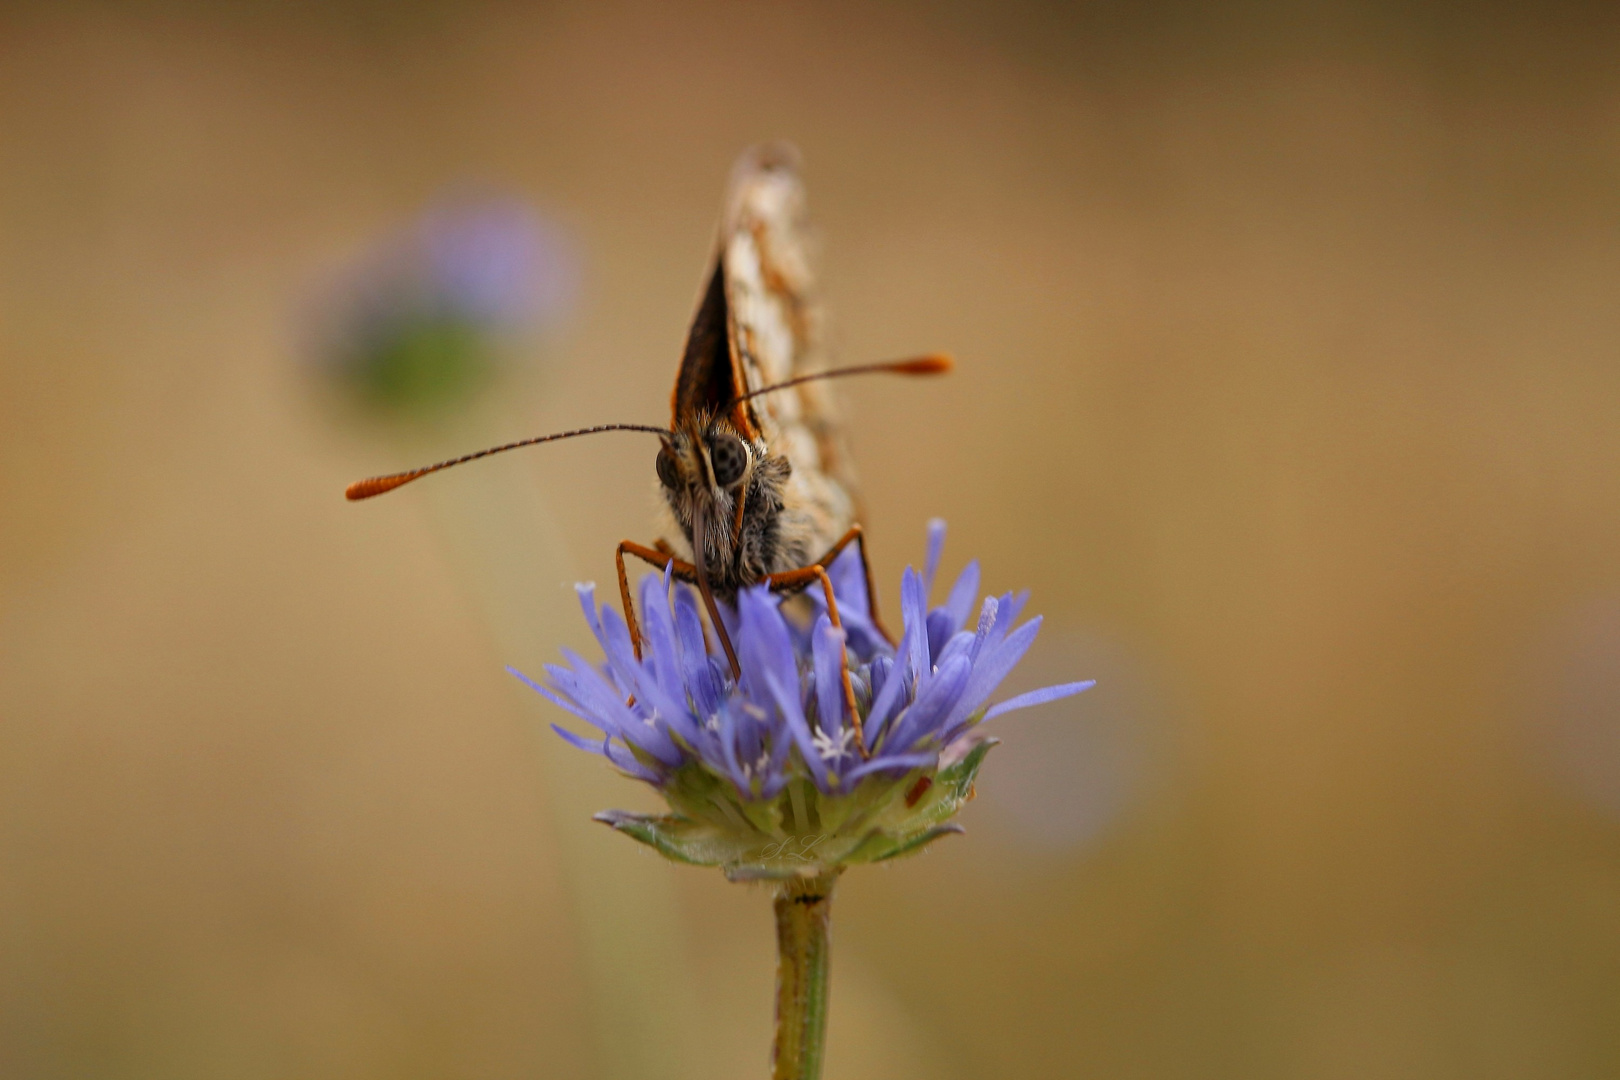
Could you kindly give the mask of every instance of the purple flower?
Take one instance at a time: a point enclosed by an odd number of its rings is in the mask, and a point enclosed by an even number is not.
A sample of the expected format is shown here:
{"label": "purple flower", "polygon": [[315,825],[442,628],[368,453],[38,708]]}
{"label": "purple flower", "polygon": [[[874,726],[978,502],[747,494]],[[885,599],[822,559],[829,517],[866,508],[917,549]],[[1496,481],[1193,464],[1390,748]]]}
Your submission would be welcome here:
{"label": "purple flower", "polygon": [[[726,614],[742,674],[737,679],[705,635],[697,595],[663,575],[648,575],[639,583],[643,654],[637,661],[627,626],[612,605],[597,606],[592,585],[578,587],[585,616],[607,657],[600,665],[565,651],[566,664],[546,665],[546,684],[513,674],[594,730],[587,736],[553,725],[561,737],[661,789],[675,814],[656,818],[612,812],[599,818],[681,860],[724,866],[733,877],[778,877],[896,856],[960,828],[951,823],[990,744],[979,725],[1004,713],[1077,693],[1093,685],[1082,681],[1049,687],[989,706],[989,699],[1035,640],[1041,619],[1017,623],[1028,594],[978,598],[979,566],[970,562],[940,605],[929,608],[929,592],[945,538],[942,521],[930,526],[926,570],[905,570],[901,588],[902,639],[892,648],[872,623],[858,556],[850,550],[830,570],[844,628],[834,628],[818,596],[801,612],[763,587],[745,590]],[[847,641],[861,735],[845,713],[839,655]]]}
{"label": "purple flower", "polygon": [[311,313],[312,350],[329,374],[361,398],[376,405],[412,408],[452,404],[485,383],[514,357],[530,350],[537,335],[552,331],[566,319],[577,291],[578,259],[563,228],[521,200],[493,193],[470,191],[441,198],[415,220],[379,238],[325,284]]}

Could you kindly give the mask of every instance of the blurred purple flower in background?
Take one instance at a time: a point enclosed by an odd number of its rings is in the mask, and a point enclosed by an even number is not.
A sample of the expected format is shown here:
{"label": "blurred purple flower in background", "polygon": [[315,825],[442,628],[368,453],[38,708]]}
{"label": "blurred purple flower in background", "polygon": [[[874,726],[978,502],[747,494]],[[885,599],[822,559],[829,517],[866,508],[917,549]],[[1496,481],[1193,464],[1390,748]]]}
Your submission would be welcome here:
{"label": "blurred purple flower in background", "polygon": [[447,313],[483,322],[493,328],[518,330],[558,320],[572,305],[577,283],[573,260],[559,228],[527,204],[512,198],[487,197],[479,199],[464,198],[437,205],[425,214],[415,230],[427,279],[427,300],[442,304]]}
{"label": "blurred purple flower in background", "polygon": [[578,258],[563,229],[523,200],[504,195],[464,192],[440,198],[415,221],[380,239],[334,276],[317,301],[314,351],[320,364],[360,400],[378,407],[423,410],[458,402],[490,380],[529,341],[556,329],[574,308],[578,286]]}

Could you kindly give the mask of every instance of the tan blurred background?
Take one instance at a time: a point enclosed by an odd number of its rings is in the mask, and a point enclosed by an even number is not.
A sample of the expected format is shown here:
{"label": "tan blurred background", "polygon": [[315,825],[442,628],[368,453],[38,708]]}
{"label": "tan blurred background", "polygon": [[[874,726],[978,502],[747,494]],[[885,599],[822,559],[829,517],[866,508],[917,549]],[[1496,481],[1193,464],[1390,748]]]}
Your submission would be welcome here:
{"label": "tan blurred background", "polygon": [[[1023,679],[1099,677],[1074,703],[1009,719],[960,838],[913,862],[849,875],[838,902],[830,1077],[1503,1078],[1620,1076],[1620,20],[1614,7],[1248,5],[1223,13],[1174,5],[338,4],[15,4],[0,12],[0,1075],[23,1078],[761,1077],[773,963],[767,896],[696,869],[666,867],[585,818],[648,797],[543,731],[558,715],[503,674],[583,642],[566,583],[610,579],[613,542],[649,536],[653,453],[641,437],[601,438],[502,459],[357,507],[339,497],[347,480],[521,435],[606,420],[660,420],[732,158],[751,141],[787,136],[803,147],[837,349],[846,361],[951,349],[962,367],[948,382],[847,386],[881,580],[889,595],[934,514],[952,522],[947,568],[980,556],[990,587],[1030,586],[1048,627]],[[308,299],[334,267],[465,183],[490,183],[532,202],[573,239],[578,301],[513,374],[456,414],[403,432],[335,404],[304,355]]]}

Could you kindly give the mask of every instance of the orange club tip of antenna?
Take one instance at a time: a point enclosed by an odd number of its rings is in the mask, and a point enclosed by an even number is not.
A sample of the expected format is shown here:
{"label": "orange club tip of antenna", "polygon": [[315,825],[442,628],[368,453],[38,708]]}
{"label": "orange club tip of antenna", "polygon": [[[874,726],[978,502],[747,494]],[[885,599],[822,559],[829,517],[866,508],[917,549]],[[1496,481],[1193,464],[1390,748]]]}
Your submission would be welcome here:
{"label": "orange club tip of antenna", "polygon": [[368,478],[349,484],[345,490],[345,498],[350,501],[359,501],[388,492],[416,478],[420,473],[409,472],[390,476]]}
{"label": "orange club tip of antenna", "polygon": [[896,363],[891,370],[896,373],[911,375],[928,375],[948,373],[954,369],[955,363],[953,358],[946,354],[934,354]]}

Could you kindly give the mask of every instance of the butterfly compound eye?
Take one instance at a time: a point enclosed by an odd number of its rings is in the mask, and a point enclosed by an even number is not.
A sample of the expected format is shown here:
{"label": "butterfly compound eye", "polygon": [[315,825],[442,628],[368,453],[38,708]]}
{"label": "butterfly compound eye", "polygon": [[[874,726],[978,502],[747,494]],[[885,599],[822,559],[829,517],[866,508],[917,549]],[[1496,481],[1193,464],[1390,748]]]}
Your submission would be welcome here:
{"label": "butterfly compound eye", "polygon": [[660,450],[656,458],[655,467],[660,482],[668,489],[675,490],[679,487],[680,481],[679,469],[673,453],[669,446],[665,445]]}
{"label": "butterfly compound eye", "polygon": [[746,471],[749,459],[748,450],[740,438],[729,434],[719,434],[710,439],[709,445],[710,459],[716,483],[723,487],[729,488],[738,482]]}

